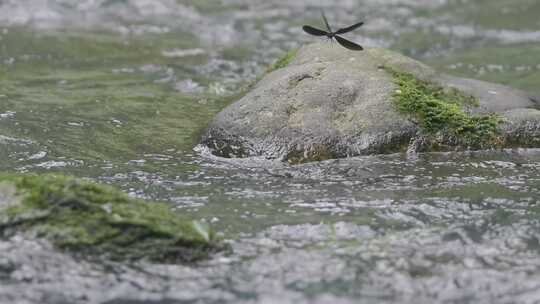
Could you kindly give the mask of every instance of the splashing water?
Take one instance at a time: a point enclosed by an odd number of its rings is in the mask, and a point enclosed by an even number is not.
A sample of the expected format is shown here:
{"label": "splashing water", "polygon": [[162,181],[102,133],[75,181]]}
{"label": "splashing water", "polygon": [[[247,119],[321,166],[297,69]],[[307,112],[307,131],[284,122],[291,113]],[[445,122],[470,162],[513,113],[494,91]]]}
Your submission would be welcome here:
{"label": "splashing water", "polygon": [[195,266],[150,265],[142,262],[134,265],[87,263],[54,251],[46,243],[18,238],[0,241],[0,303],[366,303],[534,303],[540,301],[540,150],[518,150],[466,153],[432,153],[410,160],[401,155],[371,156],[291,167],[259,159],[235,160],[217,159],[193,148],[209,120],[285,52],[314,39],[301,33],[301,25],[319,23],[321,7],[336,26],[366,20],[365,29],[348,37],[368,47],[391,47],[452,73],[504,83],[538,94],[540,51],[539,20],[540,7],[535,0],[423,1],[294,1],[84,0],[5,0],[0,2],[0,170],[22,172],[59,172],[116,185],[133,196],[169,202],[176,210],[202,222],[201,233],[207,233],[206,223],[221,233],[234,250]]}

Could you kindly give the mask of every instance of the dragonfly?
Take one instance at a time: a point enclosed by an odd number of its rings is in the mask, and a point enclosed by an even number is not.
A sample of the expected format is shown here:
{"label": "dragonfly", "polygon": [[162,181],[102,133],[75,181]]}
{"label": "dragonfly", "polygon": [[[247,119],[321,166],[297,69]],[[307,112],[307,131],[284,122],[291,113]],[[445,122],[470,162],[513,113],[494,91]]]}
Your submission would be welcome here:
{"label": "dragonfly", "polygon": [[330,39],[335,38],[338,43],[344,47],[350,50],[359,51],[363,50],[363,47],[359,45],[340,36],[339,35],[347,33],[352,31],[362,26],[365,22],[360,22],[355,24],[348,27],[342,28],[334,32],[331,28],[325,15],[324,12],[321,12],[324,22],[328,31],[323,30],[307,25],[303,25],[303,30],[307,33],[314,36],[325,36]]}

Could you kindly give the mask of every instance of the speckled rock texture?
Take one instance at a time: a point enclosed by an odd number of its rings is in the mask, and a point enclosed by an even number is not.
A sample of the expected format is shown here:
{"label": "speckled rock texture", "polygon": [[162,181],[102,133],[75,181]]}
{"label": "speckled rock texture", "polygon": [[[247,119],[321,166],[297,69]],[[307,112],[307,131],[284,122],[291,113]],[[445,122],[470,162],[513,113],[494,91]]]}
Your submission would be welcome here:
{"label": "speckled rock texture", "polygon": [[[329,43],[318,43],[302,47],[290,64],[267,74],[242,98],[219,113],[208,128],[201,141],[215,155],[229,158],[258,156],[295,163],[370,154],[380,154],[406,151],[415,140],[423,136],[421,126],[413,119],[397,110],[393,99],[399,88],[388,69],[410,74],[420,80],[436,84],[446,89],[457,89],[463,94],[471,95],[477,99],[479,105],[467,110],[472,114],[498,113],[502,119],[498,147],[540,147],[540,103],[526,93],[504,86],[476,80],[459,78],[440,74],[433,69],[415,60],[385,49],[369,49],[362,52],[354,52]],[[429,150],[430,145],[424,145],[424,150]]]}

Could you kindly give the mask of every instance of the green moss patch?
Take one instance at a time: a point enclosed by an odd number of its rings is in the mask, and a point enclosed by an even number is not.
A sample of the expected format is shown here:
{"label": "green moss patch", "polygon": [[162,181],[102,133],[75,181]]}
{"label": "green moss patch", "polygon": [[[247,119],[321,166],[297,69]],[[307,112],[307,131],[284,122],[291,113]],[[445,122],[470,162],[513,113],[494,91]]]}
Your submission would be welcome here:
{"label": "green moss patch", "polygon": [[443,138],[444,142],[451,142],[456,145],[471,148],[485,148],[494,146],[498,142],[499,132],[499,125],[502,121],[501,117],[495,114],[483,115],[472,115],[467,110],[478,106],[478,101],[472,96],[468,96],[455,89],[447,90],[435,84],[417,79],[411,74],[387,69],[393,76],[395,81],[399,88],[394,95],[394,102],[399,112],[411,116],[428,136]]}
{"label": "green moss patch", "polygon": [[172,263],[193,261],[207,256],[209,252],[217,248],[214,233],[200,223],[188,219],[172,211],[168,205],[161,203],[150,203],[135,199],[111,187],[66,177],[47,175],[43,176],[29,175],[0,175],[0,237],[8,237],[20,233],[33,237],[44,238],[50,241],[58,248],[81,254],[86,257],[96,255],[115,260],[129,260],[146,259],[151,261]]}
{"label": "green moss patch", "polygon": [[269,68],[268,72],[271,72],[285,67],[289,65],[295,58],[299,50],[300,49],[294,49],[285,54],[284,56],[279,59]]}

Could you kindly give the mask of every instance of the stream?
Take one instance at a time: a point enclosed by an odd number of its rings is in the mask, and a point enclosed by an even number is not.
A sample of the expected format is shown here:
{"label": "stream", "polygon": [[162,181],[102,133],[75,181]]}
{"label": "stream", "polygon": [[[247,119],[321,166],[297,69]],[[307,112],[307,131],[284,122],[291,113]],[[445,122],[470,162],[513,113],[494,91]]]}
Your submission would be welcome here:
{"label": "stream", "polygon": [[359,157],[293,166],[263,159],[220,159],[196,145],[203,131],[214,115],[237,98],[279,58],[288,51],[318,39],[302,33],[301,25],[322,26],[321,8],[335,28],[364,20],[367,25],[346,36],[366,47],[383,47],[396,50],[450,74],[506,84],[540,97],[540,3],[536,0],[298,0],[0,0],[0,172],[60,173],[113,185],[135,197],[169,203],[176,211],[211,225],[232,248],[196,265],[159,265],[140,262],[129,265],[109,262],[93,263],[52,250],[47,243],[21,238],[0,241],[0,303],[105,303],[109,304],[242,303],[540,303],[540,149],[418,154],[414,157],[401,154]]}

